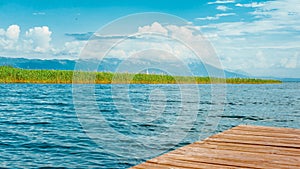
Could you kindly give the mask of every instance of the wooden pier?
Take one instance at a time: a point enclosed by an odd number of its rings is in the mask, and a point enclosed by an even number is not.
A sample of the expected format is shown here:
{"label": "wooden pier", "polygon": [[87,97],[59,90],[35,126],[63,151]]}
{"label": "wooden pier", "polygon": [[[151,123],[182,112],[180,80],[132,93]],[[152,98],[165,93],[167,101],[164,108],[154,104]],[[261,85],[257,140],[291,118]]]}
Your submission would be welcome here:
{"label": "wooden pier", "polygon": [[149,168],[161,169],[172,168],[172,169],[179,168],[216,168],[220,169],[225,168],[273,168],[291,168],[300,169],[300,129],[281,128],[241,125],[212,136],[204,140],[193,143],[152,159],[133,167],[134,169]]}

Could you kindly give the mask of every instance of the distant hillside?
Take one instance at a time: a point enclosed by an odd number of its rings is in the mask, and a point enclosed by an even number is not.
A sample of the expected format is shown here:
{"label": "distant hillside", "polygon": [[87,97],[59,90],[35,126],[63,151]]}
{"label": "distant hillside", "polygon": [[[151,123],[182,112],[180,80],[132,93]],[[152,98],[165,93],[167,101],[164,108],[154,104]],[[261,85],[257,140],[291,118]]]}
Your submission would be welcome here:
{"label": "distant hillside", "polygon": [[300,82],[300,78],[272,78],[278,80],[279,80],[283,82]]}
{"label": "distant hillside", "polygon": [[63,70],[72,70],[74,69],[75,61],[71,60],[47,60],[35,59],[17,58],[0,57],[0,65],[7,65],[12,66],[17,68],[30,69],[36,69]]}
{"label": "distant hillside", "polygon": [[[16,58],[0,57],[0,65],[9,65],[17,68],[30,69],[36,69],[57,70],[73,70],[76,64],[76,60],[46,60],[36,59]],[[94,59],[86,60],[80,60],[80,65],[86,65],[86,67],[97,67],[99,63],[98,71],[113,72],[117,71],[118,66],[124,61],[116,58],[105,58],[100,65],[99,60]],[[222,73],[222,70],[210,65],[195,61],[188,64],[189,69],[193,75],[198,76],[211,76],[207,73],[209,72],[213,75]],[[153,67],[161,67],[167,65],[166,63],[162,63],[158,61],[148,60],[141,62],[136,63],[136,60],[128,61],[128,59],[125,65],[129,68],[126,71],[130,73],[137,73],[129,69],[134,66],[137,67],[148,67],[150,64]],[[249,76],[225,70],[224,73],[227,78],[236,78],[234,77],[243,78],[249,78]],[[175,75],[179,75],[183,76],[186,75],[179,70],[175,70],[177,68],[174,68]],[[163,73],[159,71],[161,70],[148,69],[149,73]]]}

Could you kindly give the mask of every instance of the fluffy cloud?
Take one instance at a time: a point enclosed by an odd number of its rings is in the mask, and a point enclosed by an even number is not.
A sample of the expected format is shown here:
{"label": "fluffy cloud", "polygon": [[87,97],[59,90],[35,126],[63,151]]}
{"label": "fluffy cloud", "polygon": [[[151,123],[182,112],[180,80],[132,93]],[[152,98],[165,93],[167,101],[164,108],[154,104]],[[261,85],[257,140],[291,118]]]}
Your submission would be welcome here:
{"label": "fluffy cloud", "polygon": [[56,57],[73,59],[73,58],[78,56],[81,50],[86,44],[87,40],[77,40],[77,39],[73,41],[67,42],[61,48],[57,47],[53,47],[51,44],[52,38],[51,39],[52,32],[48,26],[33,27],[22,33],[19,25],[11,25],[6,29],[0,28],[0,55],[6,56],[19,57],[41,58],[41,56],[45,58],[56,58]]}
{"label": "fluffy cloud", "polygon": [[[297,0],[286,0],[282,1],[269,1],[262,4],[262,3],[241,4],[237,4],[237,6],[251,7],[255,7],[254,11],[249,13],[254,17],[255,20],[250,22],[226,22],[215,24],[204,25],[203,28],[210,28],[214,29],[222,36],[229,36],[236,35],[238,36],[250,34],[270,34],[275,35],[273,34],[291,33],[294,31],[300,31],[300,20],[298,19],[300,16],[300,2]],[[203,20],[207,19],[208,20],[218,19],[218,15],[214,17],[200,18],[197,19]]]}
{"label": "fluffy cloud", "polygon": [[[209,42],[200,34],[198,28],[189,24],[180,26],[176,25],[163,25],[157,22],[153,22],[152,24],[138,27],[137,33],[141,35],[134,38],[127,39],[116,47],[110,51],[109,55],[113,56],[124,57],[128,57],[141,50],[150,49],[155,49],[168,52],[184,60],[188,60],[199,59],[199,56],[204,62],[215,66],[220,67],[218,60],[215,55],[211,46],[209,46]],[[164,36],[153,36],[148,34],[151,33],[164,34]],[[162,54],[159,58],[163,60],[172,60],[169,58],[164,58]],[[227,15],[228,14],[221,14],[217,16],[220,17]],[[94,50],[94,48],[91,48],[90,51]],[[193,53],[196,52],[197,56]],[[192,48],[195,51],[191,51]],[[143,33],[148,33],[144,35]],[[107,39],[108,43],[110,41]]]}
{"label": "fluffy cloud", "polygon": [[7,30],[1,29],[0,30],[0,47],[5,50],[16,50],[18,47],[17,43],[19,39],[20,29],[21,28],[17,25],[12,25],[8,27]]}
{"label": "fluffy cloud", "polygon": [[51,35],[52,33],[47,26],[44,26],[40,27],[36,27],[32,28],[27,31],[26,32],[26,37],[28,38],[27,42],[31,44],[29,45],[32,46],[33,50],[37,52],[45,52],[49,50],[50,50],[51,45],[50,47]]}
{"label": "fluffy cloud", "polygon": [[233,8],[226,7],[228,6],[220,5],[216,7],[217,10],[224,11],[224,12],[232,9]]}
{"label": "fluffy cloud", "polygon": [[[157,51],[161,51],[163,53],[170,53],[174,56],[173,59],[181,59],[186,62],[193,60],[199,60],[199,58],[206,63],[219,67],[221,67],[213,49],[209,42],[200,34],[198,29],[194,26],[188,24],[179,26],[180,25],[163,25],[157,22],[154,22],[147,25],[139,26],[133,33],[134,38],[124,38],[124,36],[114,36],[107,35],[102,37],[106,38],[94,38],[89,41],[84,49],[81,54],[81,57],[88,58],[114,57],[115,57],[127,60],[126,59],[139,53],[145,51],[152,57],[157,56]],[[167,55],[160,55],[154,58],[164,62],[173,60],[169,57],[164,57]],[[152,59],[145,56],[147,60]],[[158,35],[163,33],[163,36]],[[106,53],[107,49],[110,52]],[[119,39],[115,38],[119,37]]]}
{"label": "fluffy cloud", "polygon": [[7,30],[0,28],[0,46],[1,50],[0,54],[6,56],[15,56],[13,57],[22,56],[22,57],[27,56],[34,57],[35,55],[38,56],[42,53],[43,53],[45,57],[53,55],[58,49],[56,49],[52,48],[51,43],[51,36],[52,32],[50,30],[47,26],[38,27],[34,27],[29,29],[22,34],[21,30],[19,25],[11,25],[6,29]]}
{"label": "fluffy cloud", "polygon": [[287,68],[297,68],[298,62],[297,64],[298,58],[298,53],[295,53],[295,55],[291,57],[287,58],[286,56],[286,58],[282,58],[280,61],[282,67]]}
{"label": "fluffy cloud", "polygon": [[[299,44],[300,38],[299,34],[300,28],[300,20],[298,19],[300,16],[300,1],[296,0],[276,0],[260,3],[256,2],[245,4],[241,4],[239,3],[234,6],[248,8],[253,11],[246,14],[252,16],[250,21],[245,20],[241,21],[223,22],[200,26],[200,30],[204,33],[204,36],[208,37],[214,45],[221,59],[223,64],[227,69],[236,70],[242,70],[250,73],[254,75],[260,75],[264,76],[270,74],[274,76],[282,76],[299,77],[299,70],[299,59],[298,54],[300,50]],[[207,19],[217,19],[217,16]]]}
{"label": "fluffy cloud", "polygon": [[[275,1],[259,2],[254,2],[246,4],[237,3],[235,6],[239,7],[243,7],[252,8],[253,12],[246,13],[252,15],[253,21],[249,22],[245,21],[233,22],[225,22],[216,24],[212,24],[204,25],[203,28],[216,29],[219,35],[224,36],[238,36],[250,34],[281,34],[286,33],[288,34],[294,31],[300,31],[300,20],[298,19],[300,16],[300,0],[273,0]],[[201,18],[196,18],[196,20],[218,20],[222,17],[219,13],[218,15],[205,17]],[[219,10],[223,9],[225,7],[219,7]]]}
{"label": "fluffy cloud", "polygon": [[158,33],[162,34],[167,35],[168,31],[168,30],[165,29],[162,25],[157,22],[153,22],[155,23],[152,23],[152,25],[149,25],[141,27],[138,28],[138,33]]}
{"label": "fluffy cloud", "polygon": [[65,42],[65,43],[64,47],[62,51],[60,51],[60,54],[65,55],[74,56],[72,57],[77,56],[78,56],[78,55],[84,47],[87,42],[88,41],[73,41],[69,42]]}
{"label": "fluffy cloud", "polygon": [[5,35],[6,31],[4,29],[0,29],[0,36],[1,36]]}
{"label": "fluffy cloud", "polygon": [[19,37],[20,31],[20,27],[17,25],[13,25],[9,26],[6,32],[6,37],[11,40],[17,41]]}

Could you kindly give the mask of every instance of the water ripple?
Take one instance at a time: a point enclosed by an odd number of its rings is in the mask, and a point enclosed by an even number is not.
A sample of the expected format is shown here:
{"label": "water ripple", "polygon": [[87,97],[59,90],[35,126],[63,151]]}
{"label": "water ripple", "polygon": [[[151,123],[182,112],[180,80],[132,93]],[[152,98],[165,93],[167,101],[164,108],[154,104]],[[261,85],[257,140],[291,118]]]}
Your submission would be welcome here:
{"label": "water ripple", "polygon": [[[0,84],[0,167],[17,168],[50,168],[54,167],[65,168],[127,168],[147,159],[123,158],[105,150],[105,145],[98,144],[88,137],[80,124],[73,104],[72,91],[72,86],[60,84]],[[159,149],[166,151],[191,143],[199,139],[203,126],[212,124],[206,124],[206,117],[215,110],[218,103],[211,101],[210,85],[199,85],[200,99],[199,103],[192,97],[182,103],[179,85],[129,85],[129,92],[126,85],[119,85],[113,86],[119,89],[117,93],[112,93],[110,85],[96,85],[95,94],[97,106],[92,109],[88,109],[89,102],[84,100],[80,103],[80,108],[103,116],[114,130],[128,136],[144,138],[158,135],[167,131],[170,125],[175,123],[181,111],[197,110],[198,114],[191,129],[185,127],[185,123],[181,124],[181,128],[187,131],[188,135],[177,146],[167,142],[158,147],[149,145],[142,147],[149,152]],[[271,126],[300,128],[300,83],[285,83],[278,85],[227,85],[226,101],[222,102],[225,111],[221,114],[209,115],[213,120],[220,118],[219,125],[215,131],[210,131],[209,135],[219,132],[240,124],[266,125]],[[106,141],[125,145],[129,144],[139,150],[139,145],[120,140],[113,139]],[[103,138],[107,133],[108,129],[102,128]],[[190,105],[188,110],[182,104]],[[124,98],[124,94],[128,97],[130,102]],[[85,118],[93,120],[94,116]],[[139,120],[135,121],[137,114]],[[92,127],[97,124],[91,124]]]}

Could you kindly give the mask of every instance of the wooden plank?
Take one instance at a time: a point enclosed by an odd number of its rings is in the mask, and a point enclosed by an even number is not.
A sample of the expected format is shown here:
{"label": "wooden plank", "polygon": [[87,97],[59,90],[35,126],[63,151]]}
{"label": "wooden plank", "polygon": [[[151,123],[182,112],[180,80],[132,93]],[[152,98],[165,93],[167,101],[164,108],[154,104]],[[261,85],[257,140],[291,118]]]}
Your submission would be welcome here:
{"label": "wooden plank", "polygon": [[289,148],[281,147],[276,147],[272,146],[272,147],[265,145],[255,145],[255,149],[253,145],[249,144],[228,143],[222,142],[217,142],[211,141],[209,142],[196,142],[196,144],[202,144],[198,146],[213,149],[232,150],[248,152],[260,153],[267,154],[275,154],[287,156],[300,156],[300,149]]}
{"label": "wooden plank", "polygon": [[244,125],[241,125],[237,126],[231,129],[232,130],[237,130],[235,129],[244,130],[251,131],[249,130],[256,131],[268,132],[277,133],[283,133],[294,134],[299,136],[300,134],[300,129],[286,128],[275,127],[259,126]]}
{"label": "wooden plank", "polygon": [[[222,168],[226,169],[236,167],[237,169],[237,166],[227,165],[222,165],[215,163],[210,163],[212,162],[207,163],[206,161],[201,161],[197,160],[197,161],[190,160],[186,158],[178,158],[170,157],[174,154],[171,154],[171,156],[166,156],[167,158],[164,157],[160,158],[156,158],[148,161],[148,163],[157,164],[168,166],[183,168],[200,168],[198,167],[205,168]],[[239,168],[241,168],[240,166]]]}
{"label": "wooden plank", "polygon": [[287,147],[300,149],[300,143],[298,139],[291,139],[277,138],[273,138],[261,136],[251,136],[243,135],[227,134],[222,133],[215,135],[205,140],[208,141],[215,141],[224,142],[239,143],[244,144],[263,145],[273,146],[282,147]]}
{"label": "wooden plank", "polygon": [[177,161],[175,162],[171,160],[168,162],[164,162],[166,163],[160,162],[162,163],[156,162],[148,161],[145,163],[140,164],[136,166],[132,167],[132,169],[143,169],[147,168],[160,169],[171,169],[169,168],[176,169],[192,169],[196,168],[209,169],[213,168],[224,169],[244,169],[240,167],[227,166],[221,165],[217,165],[202,163],[198,162],[195,167],[184,167],[184,164],[188,163],[184,161]]}
{"label": "wooden plank", "polygon": [[294,129],[277,128],[256,126],[244,126],[238,126],[218,134],[211,136],[203,141],[199,141],[189,145],[180,148],[153,159],[151,159],[132,168],[300,168],[300,130]]}
{"label": "wooden plank", "polygon": [[[286,167],[286,165],[278,164],[266,163],[265,161],[259,162],[257,161],[255,162],[247,160],[241,161],[236,161],[235,159],[227,160],[229,159],[224,159],[213,157],[206,157],[201,155],[201,156],[196,155],[192,156],[186,156],[186,154],[178,155],[180,154],[167,154],[165,158],[172,159],[181,160],[183,164],[187,162],[202,163],[206,162],[211,164],[215,164],[217,166],[225,166],[239,168],[274,168],[278,167],[282,168]],[[196,166],[192,168],[203,168],[199,166],[201,165],[194,165]],[[289,166],[292,168],[300,168],[297,166]],[[172,164],[169,165],[172,166]]]}
{"label": "wooden plank", "polygon": [[203,158],[209,158],[218,161],[220,160],[228,165],[232,165],[250,167],[258,167],[257,163],[260,167],[262,164],[266,166],[264,167],[286,166],[286,165],[297,166],[300,168],[300,157],[285,156],[273,154],[269,154],[266,158],[266,154],[262,154],[250,152],[245,152],[232,150],[210,149],[197,146],[186,146],[185,149],[171,153],[173,156],[173,154],[180,155],[184,155],[186,159]]}
{"label": "wooden plank", "polygon": [[[170,165],[160,164],[148,162],[144,163],[143,163],[139,165],[132,167],[134,169],[143,169],[147,168],[160,169],[170,169]],[[181,168],[179,169],[185,169],[182,167],[177,167],[173,165],[172,166],[173,169],[177,169]]]}
{"label": "wooden plank", "polygon": [[271,137],[280,138],[287,138],[296,139],[300,140],[300,135],[295,134],[291,133],[280,133],[282,132],[278,133],[271,132],[269,131],[270,132],[263,131],[265,132],[258,130],[260,131],[256,130],[245,130],[238,128],[233,128],[232,130],[228,130],[223,132],[225,134],[240,134],[244,135],[259,136]]}

